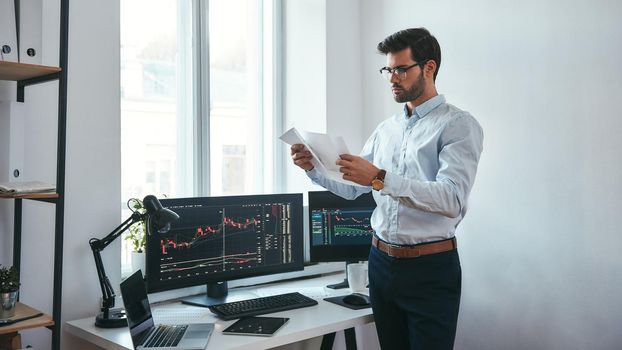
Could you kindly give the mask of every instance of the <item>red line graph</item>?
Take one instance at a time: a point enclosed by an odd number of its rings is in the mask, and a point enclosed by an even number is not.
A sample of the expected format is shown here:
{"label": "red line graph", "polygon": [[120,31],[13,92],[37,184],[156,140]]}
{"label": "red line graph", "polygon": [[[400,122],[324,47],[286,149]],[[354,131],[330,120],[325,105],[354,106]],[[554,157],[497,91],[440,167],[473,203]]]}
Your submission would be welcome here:
{"label": "red line graph", "polygon": [[230,227],[240,231],[252,227],[254,228],[259,225],[261,221],[256,218],[246,219],[239,221],[225,216],[221,224],[196,228],[195,233],[192,239],[180,242],[176,240],[168,238],[161,239],[160,243],[161,245],[161,251],[163,255],[167,254],[169,249],[174,249],[178,250],[190,248],[205,236],[215,236],[222,233],[222,227]]}

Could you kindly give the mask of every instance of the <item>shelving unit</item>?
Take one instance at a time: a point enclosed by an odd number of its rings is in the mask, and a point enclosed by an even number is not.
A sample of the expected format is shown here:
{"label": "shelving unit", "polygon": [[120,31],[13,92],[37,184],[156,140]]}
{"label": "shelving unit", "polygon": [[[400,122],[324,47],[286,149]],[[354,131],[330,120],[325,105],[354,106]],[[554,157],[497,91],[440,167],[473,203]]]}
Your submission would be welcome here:
{"label": "shelving unit", "polygon": [[[52,327],[55,323],[51,316],[44,313],[42,316],[6,326],[0,328],[0,335],[14,333],[26,329],[36,328],[43,327]],[[30,307],[28,305],[18,302],[16,306],[15,316],[12,318],[19,318],[31,315],[40,313],[40,311]]]}
{"label": "shelving unit", "polygon": [[[41,315],[41,316],[23,321],[12,325],[5,326],[0,328],[0,349],[21,347],[21,339],[18,332],[27,329],[43,327],[53,327],[55,323],[51,316],[46,314]],[[39,311],[26,305],[21,303],[17,303],[16,307],[15,316],[12,318],[19,318],[40,313]]]}
{"label": "shelving unit", "polygon": [[0,194],[0,198],[7,199],[54,199],[59,198],[59,197],[58,193],[30,193],[26,194]]}
{"label": "shelving unit", "polygon": [[[57,80],[59,81],[58,94],[58,108],[56,192],[51,192],[20,194],[6,194],[0,195],[0,199],[14,200],[14,208],[13,264],[20,272],[22,227],[22,200],[32,200],[50,203],[55,205],[55,213],[53,283],[53,308],[52,315],[46,315],[0,328],[0,336],[15,333],[24,329],[46,327],[52,330],[52,349],[56,350],[60,349],[62,288],[62,268],[64,225],[65,160],[66,150],[67,77],[68,45],[68,26],[69,0],[60,0],[60,37],[59,44],[60,48],[59,67],[55,67],[11,62],[0,62],[0,80],[17,81],[17,102],[25,102],[25,88],[31,85]],[[21,302],[18,304],[15,317],[31,315],[41,312]],[[19,0],[15,0],[16,18],[19,18]]]}
{"label": "shelving unit", "polygon": [[20,81],[49,75],[53,74],[57,74],[61,71],[61,67],[55,67],[20,63],[4,61],[0,61],[0,80]]}

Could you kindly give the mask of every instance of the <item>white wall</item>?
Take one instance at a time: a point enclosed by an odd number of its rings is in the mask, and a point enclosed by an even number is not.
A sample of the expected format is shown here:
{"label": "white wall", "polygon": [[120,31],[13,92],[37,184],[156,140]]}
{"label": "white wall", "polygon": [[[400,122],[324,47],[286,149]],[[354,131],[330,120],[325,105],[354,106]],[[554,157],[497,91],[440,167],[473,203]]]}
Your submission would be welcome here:
{"label": "white wall", "polygon": [[[318,132],[326,132],[326,7],[325,0],[283,1],[283,81],[283,97],[285,101],[283,108],[283,131],[293,127],[303,130]],[[282,148],[286,169],[286,191],[304,191],[313,189],[317,190],[319,187],[311,185],[310,181],[303,175],[302,170],[294,166],[291,161],[289,145]]]}
{"label": "white wall", "polygon": [[362,68],[360,39],[359,0],[326,1],[326,122],[327,126],[326,132],[332,135],[342,135],[351,152],[358,155],[369,135],[363,134],[362,104],[361,96],[363,89],[360,72]]}
{"label": "white wall", "polygon": [[463,295],[455,349],[619,349],[622,338],[617,330],[622,322],[622,304],[618,301],[622,286],[622,260],[617,253],[622,241],[617,217],[622,206],[622,166],[620,160],[622,112],[619,96],[622,92],[622,21],[622,3],[613,1],[497,1],[491,0],[416,2],[409,0],[363,1],[361,40],[363,63],[363,110],[366,133],[396,109],[387,84],[378,81],[376,69],[384,64],[384,57],[373,53],[378,42],[396,30],[424,25],[439,39],[444,54],[437,82],[438,91],[445,94],[449,102],[471,112],[482,124],[485,134],[484,151],[470,202],[470,210],[458,231],[463,271]]}
{"label": "white wall", "polygon": [[[120,13],[119,0],[107,1],[71,1],[70,10],[68,120],[66,191],[65,259],[63,297],[63,319],[68,320],[91,316],[98,310],[101,294],[96,276],[92,254],[87,241],[93,237],[101,238],[113,230],[120,222],[121,151],[120,146]],[[107,273],[114,287],[120,282],[120,240],[116,240],[102,254]],[[63,347],[75,349],[84,347],[83,343],[65,332],[63,336]]]}
{"label": "white wall", "polygon": [[[351,152],[358,153],[362,148],[367,136],[363,131],[362,106],[361,95],[363,90],[360,73],[361,69],[359,26],[359,2],[355,0],[328,1],[324,0],[283,0],[284,22],[283,26],[284,54],[284,82],[283,131],[293,126],[301,130],[327,133],[337,136],[343,136]],[[293,165],[289,156],[289,147],[285,147],[286,181],[286,189],[292,191],[322,190],[319,186],[312,185],[300,169]]]}

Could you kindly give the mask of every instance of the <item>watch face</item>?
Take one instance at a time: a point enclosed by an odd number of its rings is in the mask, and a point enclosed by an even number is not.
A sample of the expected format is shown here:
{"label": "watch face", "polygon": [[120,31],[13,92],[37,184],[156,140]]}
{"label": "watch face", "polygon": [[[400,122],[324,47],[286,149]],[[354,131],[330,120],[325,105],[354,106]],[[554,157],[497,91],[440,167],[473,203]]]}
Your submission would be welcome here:
{"label": "watch face", "polygon": [[378,179],[374,179],[371,184],[373,189],[378,191],[383,189],[384,187],[384,183],[382,180]]}

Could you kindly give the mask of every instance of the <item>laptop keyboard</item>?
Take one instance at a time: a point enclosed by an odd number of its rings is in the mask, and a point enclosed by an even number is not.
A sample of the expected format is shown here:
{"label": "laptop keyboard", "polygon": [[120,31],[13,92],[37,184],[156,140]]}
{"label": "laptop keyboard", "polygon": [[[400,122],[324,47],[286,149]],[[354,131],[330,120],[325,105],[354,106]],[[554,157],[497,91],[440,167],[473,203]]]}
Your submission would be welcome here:
{"label": "laptop keyboard", "polygon": [[153,335],[144,345],[145,348],[156,347],[171,347],[175,346],[179,343],[185,332],[188,326],[186,325],[159,325],[153,334]]}

